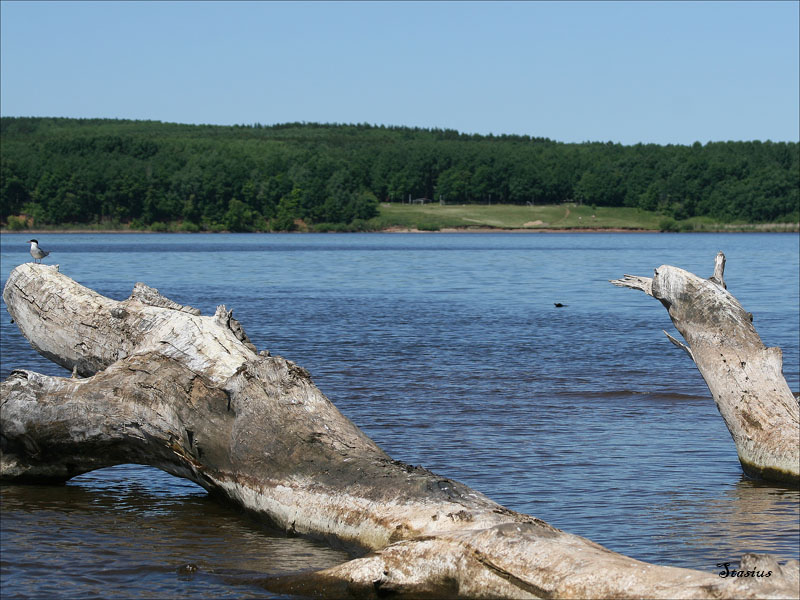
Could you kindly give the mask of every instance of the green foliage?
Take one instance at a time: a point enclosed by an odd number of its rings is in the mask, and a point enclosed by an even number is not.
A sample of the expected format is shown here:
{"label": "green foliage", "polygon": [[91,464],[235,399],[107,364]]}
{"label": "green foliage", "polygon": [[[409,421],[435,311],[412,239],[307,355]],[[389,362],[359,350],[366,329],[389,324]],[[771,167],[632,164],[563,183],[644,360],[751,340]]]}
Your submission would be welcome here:
{"label": "green foliage", "polygon": [[195,233],[200,231],[200,227],[195,223],[191,221],[182,221],[176,230],[180,232]]}
{"label": "green foliage", "polygon": [[258,213],[252,210],[243,202],[233,197],[228,204],[228,209],[223,218],[223,224],[228,231],[235,232],[243,232],[256,231],[259,225],[263,225],[263,217]]}
{"label": "green foliage", "polygon": [[194,231],[290,231],[300,226],[315,230],[367,230],[379,226],[379,205],[424,198],[447,204],[543,206],[572,202],[595,213],[609,206],[656,211],[679,224],[700,217],[753,223],[800,219],[800,151],[797,143],[749,142],[719,142],[689,146],[623,145],[599,143],[563,144],[545,138],[461,134],[452,130],[356,125],[297,123],[230,127],[119,120],[2,117],[0,122],[3,150],[0,156],[0,221],[17,228],[25,217],[36,226],[83,224],[87,226],[127,225],[135,229]]}
{"label": "green foliage", "polygon": [[225,226],[221,223],[216,222],[212,221],[204,221],[202,228],[203,230],[214,233],[220,233],[226,230]]}
{"label": "green foliage", "polygon": [[304,194],[302,190],[298,188],[294,188],[289,194],[281,198],[278,204],[276,212],[276,216],[271,222],[271,229],[275,231],[294,231],[297,227],[295,221],[300,218],[300,212],[302,203],[304,198]]}
{"label": "green foliage", "polygon": [[29,218],[31,226],[40,226],[47,223],[47,214],[44,208],[40,204],[33,202],[27,202],[22,207],[21,213]]}
{"label": "green foliage", "polygon": [[8,223],[7,225],[9,230],[14,231],[25,230],[28,226],[28,220],[23,217],[18,217],[12,215],[8,217]]}
{"label": "green foliage", "polygon": [[679,224],[674,219],[670,217],[666,217],[659,222],[659,230],[663,232],[676,232],[680,231]]}

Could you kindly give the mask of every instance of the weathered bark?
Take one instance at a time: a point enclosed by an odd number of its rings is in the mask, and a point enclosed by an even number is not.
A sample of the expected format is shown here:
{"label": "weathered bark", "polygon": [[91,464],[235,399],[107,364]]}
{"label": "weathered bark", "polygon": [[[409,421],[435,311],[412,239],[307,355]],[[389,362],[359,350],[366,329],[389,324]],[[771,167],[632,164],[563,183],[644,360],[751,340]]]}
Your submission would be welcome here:
{"label": "weathered bark", "polygon": [[667,308],[672,321],[687,343],[682,343],[666,332],[667,337],[691,357],[705,380],[717,406],[733,438],[743,470],[750,477],[797,483],[800,479],[800,408],[782,373],[782,354],[779,347],[765,348],[753,325],[753,318],[727,290],[724,280],[725,255],[720,251],[715,260],[714,274],[707,280],[676,267],[664,265],[656,269],[653,278],[625,275],[623,279],[611,281],[615,285],[640,290],[657,299]]}
{"label": "weathered bark", "polygon": [[57,267],[25,264],[12,271],[3,293],[9,311],[35,349],[86,379],[53,377],[15,370],[0,389],[0,477],[5,481],[63,481],[89,470],[121,463],[148,464],[189,479],[291,532],[334,538],[374,552],[321,573],[265,581],[267,587],[304,594],[370,597],[393,591],[417,596],[506,597],[794,597],[796,563],[776,568],[770,578],[720,579],[717,574],[646,564],[608,550],[581,537],[562,532],[533,517],[513,512],[459,483],[391,459],[333,406],[301,367],[266,352],[258,353],[230,312],[221,306],[212,318],[170,301],[139,283],[129,299],[119,302],[100,296],[59,273]]}

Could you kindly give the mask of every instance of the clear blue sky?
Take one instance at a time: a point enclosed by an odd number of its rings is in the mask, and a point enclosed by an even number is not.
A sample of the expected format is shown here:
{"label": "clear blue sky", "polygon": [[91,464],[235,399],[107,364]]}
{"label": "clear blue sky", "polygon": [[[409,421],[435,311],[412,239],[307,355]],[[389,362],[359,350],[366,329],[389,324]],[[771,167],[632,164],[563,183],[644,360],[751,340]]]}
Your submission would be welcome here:
{"label": "clear blue sky", "polygon": [[124,1],[56,2],[4,0],[0,4],[0,114],[7,116],[47,116],[120,118],[215,124],[305,122],[360,123],[448,128],[470,133],[511,133],[541,136],[565,142],[600,141],[690,144],[695,141],[744,140],[797,141],[800,136],[800,1],[724,2],[575,2],[306,2]]}

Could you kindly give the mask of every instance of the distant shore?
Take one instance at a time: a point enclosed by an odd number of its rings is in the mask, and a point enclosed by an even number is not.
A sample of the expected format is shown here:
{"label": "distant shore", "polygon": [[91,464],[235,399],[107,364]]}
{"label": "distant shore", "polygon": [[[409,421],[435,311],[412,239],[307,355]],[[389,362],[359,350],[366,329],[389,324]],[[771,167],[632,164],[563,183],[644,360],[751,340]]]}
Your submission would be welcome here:
{"label": "distant shore", "polygon": [[[378,214],[369,219],[356,219],[349,223],[309,223],[299,218],[293,219],[293,233],[363,232],[376,233],[589,233],[726,232],[800,232],[800,222],[722,222],[703,216],[678,219],[657,212],[628,207],[598,207],[572,202],[551,205],[457,204],[407,204],[382,202],[378,207]],[[33,235],[52,233],[158,233],[231,232],[227,227],[236,228],[229,223],[210,220],[200,224],[179,219],[145,225],[137,222],[134,228],[130,222],[110,221],[90,224],[78,223],[64,223],[44,226],[22,215],[15,219],[13,228],[0,229],[2,233],[18,232]],[[267,229],[277,223],[262,221],[256,227]],[[273,233],[266,230],[252,233]]]}
{"label": "distant shore", "polygon": [[[363,233],[385,233],[389,234],[404,233],[425,234],[448,233],[508,233],[512,234],[537,233],[549,234],[570,233],[668,233],[657,229],[600,227],[593,228],[507,228],[474,226],[464,227],[444,227],[434,230],[395,226],[373,231],[359,232]],[[34,229],[16,230],[0,229],[0,234],[15,234],[34,235],[57,234],[147,234],[157,235],[162,234],[224,233],[232,233],[227,231],[215,232],[202,231],[198,232],[166,232],[130,229]],[[713,229],[683,233],[796,233],[800,231],[800,227],[789,224],[776,224],[772,226],[765,224],[764,228],[747,228]],[[290,232],[250,232],[265,234],[318,234],[323,235],[328,232],[294,231]]]}
{"label": "distant shore", "polygon": [[[357,232],[343,232],[347,233],[418,233],[426,234],[445,233],[659,233],[659,230],[651,229],[607,228],[506,228],[484,227],[446,227],[435,230],[419,229],[407,227],[389,227],[380,230]],[[30,235],[43,234],[149,234],[185,234],[190,235],[194,233],[233,233],[228,231],[213,232],[205,231],[194,232],[156,231],[128,229],[36,229],[16,230],[0,229],[0,234],[21,234]],[[317,234],[334,233],[329,232],[299,231],[295,230],[290,232],[248,232],[250,233],[273,234]]]}

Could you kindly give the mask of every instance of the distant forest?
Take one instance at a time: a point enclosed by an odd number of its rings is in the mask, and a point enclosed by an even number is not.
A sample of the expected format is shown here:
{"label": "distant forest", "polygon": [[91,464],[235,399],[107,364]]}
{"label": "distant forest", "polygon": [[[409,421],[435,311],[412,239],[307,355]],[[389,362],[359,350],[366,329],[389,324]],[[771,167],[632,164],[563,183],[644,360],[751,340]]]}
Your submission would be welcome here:
{"label": "distant forest", "polygon": [[452,203],[554,204],[571,201],[596,206],[626,206],[658,211],[675,220],[704,215],[725,222],[782,222],[800,220],[800,152],[797,143],[763,141],[696,143],[692,146],[641,144],[627,146],[608,142],[562,143],[543,138],[514,135],[470,135],[451,130],[383,126],[303,123],[227,126],[174,124],[150,121],[3,117],[0,121],[0,220],[11,229],[56,224],[100,224],[156,229],[253,231],[292,230],[299,219],[308,224],[351,224],[356,228],[377,215],[379,202],[401,202],[421,198]]}

